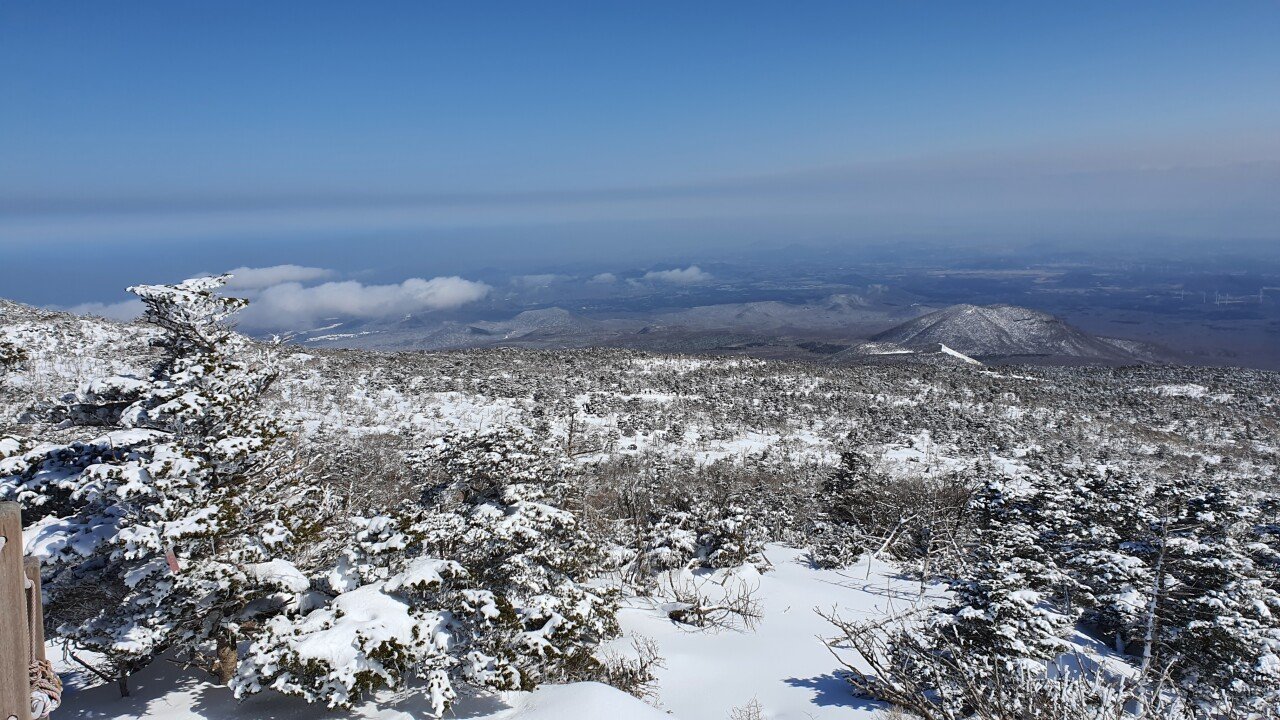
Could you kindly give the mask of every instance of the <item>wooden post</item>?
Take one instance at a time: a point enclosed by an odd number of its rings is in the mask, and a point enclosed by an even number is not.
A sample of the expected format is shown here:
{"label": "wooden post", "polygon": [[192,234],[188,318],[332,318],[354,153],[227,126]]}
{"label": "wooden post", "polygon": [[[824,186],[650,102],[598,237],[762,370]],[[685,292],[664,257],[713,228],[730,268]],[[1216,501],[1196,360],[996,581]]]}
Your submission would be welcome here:
{"label": "wooden post", "polygon": [[35,660],[42,661],[47,660],[45,643],[40,562],[39,558],[33,557],[24,557],[24,573],[27,581],[28,605],[28,619],[29,635]]}
{"label": "wooden post", "polygon": [[0,552],[0,720],[28,720],[30,716],[29,643],[26,604],[26,578],[23,566],[24,546],[21,529],[21,508],[16,502],[0,502],[0,537],[5,540]]}
{"label": "wooden post", "polygon": [[36,557],[24,557],[24,564],[25,575],[28,582],[29,603],[30,613],[28,619],[30,630],[30,636],[34,644],[34,658],[40,661],[47,660],[45,644],[40,559]]}

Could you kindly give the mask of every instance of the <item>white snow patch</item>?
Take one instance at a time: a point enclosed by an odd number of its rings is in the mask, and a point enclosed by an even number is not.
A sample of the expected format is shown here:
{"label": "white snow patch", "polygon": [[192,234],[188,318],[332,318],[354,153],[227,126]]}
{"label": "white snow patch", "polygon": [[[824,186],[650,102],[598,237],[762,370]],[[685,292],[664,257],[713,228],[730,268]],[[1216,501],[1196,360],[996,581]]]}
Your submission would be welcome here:
{"label": "white snow patch", "polygon": [[955,357],[967,363],[982,366],[982,363],[964,354],[950,348],[944,344],[939,343],[940,352]]}

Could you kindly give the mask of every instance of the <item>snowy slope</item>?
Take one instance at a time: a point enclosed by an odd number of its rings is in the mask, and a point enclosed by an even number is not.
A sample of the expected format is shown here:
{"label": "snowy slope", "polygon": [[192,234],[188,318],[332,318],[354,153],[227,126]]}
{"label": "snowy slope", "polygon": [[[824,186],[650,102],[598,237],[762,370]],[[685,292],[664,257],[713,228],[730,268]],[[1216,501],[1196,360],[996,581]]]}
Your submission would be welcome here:
{"label": "snowy slope", "polygon": [[[744,463],[755,457],[786,457],[787,477],[802,481],[804,469],[829,467],[849,441],[864,446],[895,478],[931,475],[983,462],[1017,473],[1019,450],[1006,459],[989,452],[996,442],[1011,447],[1068,442],[1071,448],[1110,448],[1113,440],[1140,451],[1233,458],[1232,472],[1244,477],[1267,477],[1277,465],[1273,438],[1241,428],[1241,422],[1275,421],[1277,379],[1267,373],[1150,367],[1101,372],[1095,369],[1031,369],[1014,373],[985,372],[961,350],[934,344],[927,355],[946,357],[955,367],[819,367],[752,360],[651,355],[618,351],[559,352],[495,351],[419,354],[281,350],[282,375],[269,401],[283,420],[309,437],[351,436],[365,449],[382,441],[391,453],[454,429],[532,424],[540,408],[554,401],[576,410],[576,447],[601,449],[580,460],[645,453]],[[876,708],[852,698],[834,670],[838,666],[815,636],[829,632],[813,608],[838,609],[846,618],[920,601],[919,586],[896,579],[890,567],[861,565],[842,572],[813,570],[798,551],[771,545],[767,553],[775,568],[748,581],[757,585],[765,617],[754,630],[705,632],[674,625],[660,612],[656,598],[631,598],[620,619],[628,633],[653,637],[666,661],[657,692],[662,713],[609,688],[584,684],[465,699],[455,716],[497,720],[552,718],[723,718],[756,699],[769,719],[873,718]],[[21,306],[0,321],[0,333],[15,333],[39,363],[0,386],[0,409],[12,417],[33,398],[73,389],[88,376],[146,370],[148,330],[62,315],[32,316]],[[327,713],[294,700],[264,694],[240,704],[193,672],[159,661],[136,678],[134,697],[121,701],[111,687],[68,693],[60,718],[202,718],[425,717],[426,702],[414,692],[396,693],[380,712],[367,705],[350,713]],[[568,413],[548,420],[553,438],[567,438]],[[44,432],[38,425],[13,425],[23,435]]]}

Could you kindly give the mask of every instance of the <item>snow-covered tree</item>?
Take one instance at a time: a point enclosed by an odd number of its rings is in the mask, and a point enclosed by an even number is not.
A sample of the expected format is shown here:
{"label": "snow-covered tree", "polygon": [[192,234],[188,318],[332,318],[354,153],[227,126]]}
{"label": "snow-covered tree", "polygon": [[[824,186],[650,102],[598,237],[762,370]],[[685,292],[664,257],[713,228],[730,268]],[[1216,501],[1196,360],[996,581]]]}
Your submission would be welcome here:
{"label": "snow-covered tree", "polygon": [[570,502],[570,475],[560,453],[537,444],[520,432],[501,429],[475,433],[456,433],[438,441],[417,459],[444,472],[437,483],[425,490],[426,514],[413,528],[431,554],[460,562],[476,585],[492,592],[501,611],[512,618],[505,633],[487,632],[470,640],[493,656],[512,655],[520,687],[532,687],[542,682],[594,678],[603,670],[594,653],[596,644],[618,633],[612,594],[585,584],[604,562],[603,548],[580,527],[575,514],[564,507]]}
{"label": "snow-covered tree", "polygon": [[940,629],[968,652],[1010,662],[1025,659],[1049,659],[1063,649],[1061,638],[1067,627],[1066,619],[1045,602],[1058,579],[1058,572],[1042,541],[1043,517],[1038,507],[1035,489],[1024,479],[992,476],[973,494],[972,505],[977,531],[968,577],[957,578],[950,583],[954,603],[943,610],[939,623]]}
{"label": "snow-covered tree", "polygon": [[866,549],[867,535],[886,523],[898,521],[882,516],[886,514],[880,502],[888,493],[890,479],[874,469],[871,460],[863,454],[855,451],[842,452],[840,463],[830,477],[824,481],[816,497],[820,514],[813,530],[814,546],[811,554],[816,566],[827,568],[837,568],[852,565]]}
{"label": "snow-covered tree", "polygon": [[264,350],[233,332],[226,322],[246,301],[215,294],[229,276],[192,279],[176,285],[146,285],[129,288],[146,303],[146,320],[163,330],[157,341],[162,357],[146,380],[123,378],[90,383],[69,403],[81,409],[72,416],[94,427],[90,439],[66,445],[41,445],[4,462],[2,494],[20,501],[37,526],[32,548],[46,559],[47,587],[54,617],[64,610],[60,635],[110,658],[122,674],[138,669],[162,652],[174,651],[204,665],[225,682],[234,672],[243,622],[272,611],[285,595],[301,590],[305,581],[283,556],[294,536],[308,529],[308,514],[299,510],[307,496],[282,469],[287,451],[276,445],[284,430],[261,410],[260,400],[276,375]]}
{"label": "snow-covered tree", "polygon": [[1280,598],[1268,581],[1266,570],[1257,566],[1247,544],[1257,511],[1244,503],[1238,492],[1189,473],[1171,478],[1157,486],[1151,516],[1152,529],[1147,550],[1154,577],[1149,602],[1151,617],[1144,643],[1143,663],[1169,664],[1181,685],[1193,698],[1242,711],[1275,710],[1280,702]]}
{"label": "snow-covered tree", "polygon": [[[1142,511],[1149,493],[1148,483],[1140,476],[1106,467],[1076,465],[1062,469],[1056,480],[1070,495],[1060,502],[1067,516],[1061,544],[1055,550],[1070,580],[1066,583],[1064,605],[1079,611],[1082,621],[1119,652],[1124,653],[1141,635],[1147,592],[1152,584],[1151,571],[1142,556],[1141,546],[1130,542],[1147,533]],[[1046,467],[1045,477],[1053,477]]]}
{"label": "snow-covered tree", "polygon": [[955,565],[954,550],[968,520],[968,500],[978,469],[966,469],[935,475],[895,476],[878,467],[872,455],[865,451],[849,451],[842,454],[840,465],[822,484],[813,500],[819,509],[810,534],[813,561],[821,567],[842,567],[852,564],[864,551],[900,560],[916,560],[921,576],[928,576],[938,565]]}

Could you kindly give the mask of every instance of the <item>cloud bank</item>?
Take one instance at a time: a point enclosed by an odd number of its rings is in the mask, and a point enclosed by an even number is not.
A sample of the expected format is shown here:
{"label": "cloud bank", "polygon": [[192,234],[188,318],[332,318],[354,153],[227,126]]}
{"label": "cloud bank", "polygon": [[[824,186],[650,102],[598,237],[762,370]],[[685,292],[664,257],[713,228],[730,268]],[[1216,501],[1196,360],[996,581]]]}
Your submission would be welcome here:
{"label": "cloud bank", "polygon": [[300,329],[327,318],[379,319],[418,312],[453,309],[483,299],[492,289],[487,284],[451,276],[428,279],[411,278],[399,284],[365,285],[356,281],[338,281],[307,287],[298,282],[287,282],[267,287],[251,299],[251,304],[239,317],[241,326],[252,329]]}
{"label": "cloud bank", "polygon": [[113,303],[91,302],[82,303],[62,309],[68,312],[79,315],[90,315],[118,321],[129,321],[141,316],[144,311],[145,307],[141,300],[134,299]]}
{"label": "cloud bank", "polygon": [[689,245],[711,243],[694,231],[699,221],[734,222],[733,231],[781,243],[795,238],[797,220],[806,220],[819,235],[876,237],[885,233],[941,236],[1052,232],[1097,239],[1140,238],[1163,235],[1272,239],[1280,230],[1280,207],[1273,191],[1280,179],[1280,142],[1243,131],[1238,138],[1208,140],[1195,136],[1135,141],[993,149],[989,152],[929,154],[902,158],[780,168],[772,172],[696,179],[676,177],[656,184],[476,192],[367,193],[356,189],[323,195],[289,193],[177,200],[160,195],[116,199],[53,194],[0,199],[0,247],[94,240],[162,241],[329,236],[358,232],[415,232],[442,229],[529,234],[539,228],[592,225],[600,248],[623,248],[634,223],[658,223],[645,237],[687,250]]}
{"label": "cloud bank", "polygon": [[701,270],[697,265],[692,265],[686,268],[658,271],[649,271],[643,276],[643,280],[680,284],[692,284],[706,282],[713,276]]}
{"label": "cloud bank", "polygon": [[274,266],[257,268],[239,267],[229,271],[233,278],[224,286],[231,290],[258,290],[289,282],[303,283],[331,277],[335,274],[332,270],[314,267],[308,267],[291,264],[284,264]]}
{"label": "cloud bank", "polygon": [[[229,271],[234,277],[225,287],[226,294],[250,299],[250,305],[234,318],[238,325],[251,332],[310,329],[320,320],[331,318],[366,320],[388,318],[411,313],[454,309],[485,298],[492,290],[489,285],[455,276],[408,279],[398,284],[366,285],[357,281],[334,281],[308,286],[303,283],[336,275],[335,270],[287,264],[268,267],[240,267]],[[81,315],[93,315],[120,321],[132,320],[142,315],[145,306],[137,298],[114,303],[88,302],[58,309]]]}

